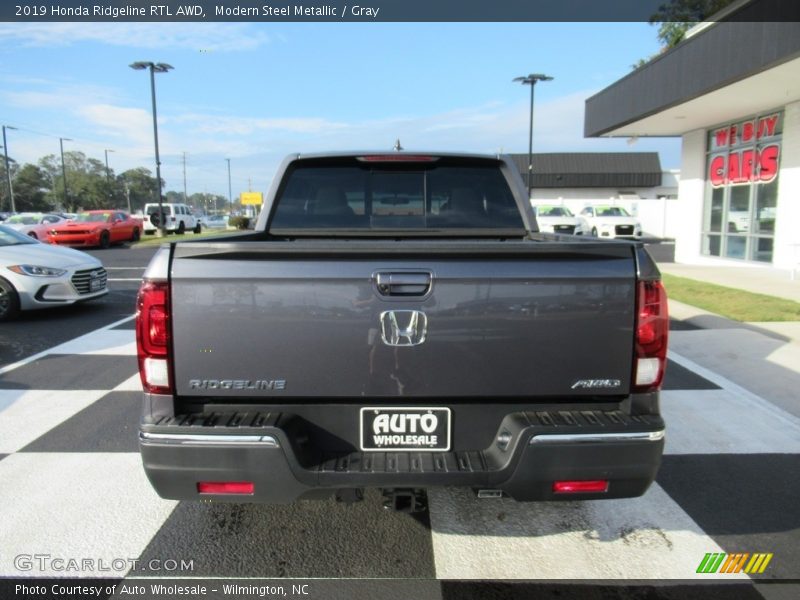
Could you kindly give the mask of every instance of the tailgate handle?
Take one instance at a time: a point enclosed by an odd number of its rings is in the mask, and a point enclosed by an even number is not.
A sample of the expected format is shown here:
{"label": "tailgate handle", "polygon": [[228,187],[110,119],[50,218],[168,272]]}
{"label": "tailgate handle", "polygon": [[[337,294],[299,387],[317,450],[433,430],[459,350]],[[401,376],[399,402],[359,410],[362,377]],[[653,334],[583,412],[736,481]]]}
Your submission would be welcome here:
{"label": "tailgate handle", "polygon": [[382,295],[387,296],[421,296],[427,294],[431,288],[432,274],[428,272],[402,272],[398,273],[386,272],[380,272],[375,275],[375,279],[378,292]]}

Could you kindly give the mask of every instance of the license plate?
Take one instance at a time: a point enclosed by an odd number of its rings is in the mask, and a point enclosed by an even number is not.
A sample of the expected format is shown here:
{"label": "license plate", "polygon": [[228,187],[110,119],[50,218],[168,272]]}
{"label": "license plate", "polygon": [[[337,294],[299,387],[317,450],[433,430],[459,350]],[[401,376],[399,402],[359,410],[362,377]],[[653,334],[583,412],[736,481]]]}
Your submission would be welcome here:
{"label": "license plate", "polygon": [[89,288],[90,292],[95,292],[104,289],[105,285],[104,280],[100,279],[93,279],[89,281]]}
{"label": "license plate", "polygon": [[360,446],[362,451],[449,451],[451,442],[451,412],[449,408],[441,407],[365,407],[360,410]]}

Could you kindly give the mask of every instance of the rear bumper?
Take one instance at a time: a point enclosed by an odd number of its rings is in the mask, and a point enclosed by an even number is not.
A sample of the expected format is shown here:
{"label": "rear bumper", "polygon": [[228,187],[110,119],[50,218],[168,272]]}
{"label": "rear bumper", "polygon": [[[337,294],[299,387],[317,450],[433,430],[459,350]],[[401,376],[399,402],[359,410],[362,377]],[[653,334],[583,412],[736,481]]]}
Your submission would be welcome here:
{"label": "rear bumper", "polygon": [[[485,450],[445,452],[356,452],[328,457],[314,457],[297,445],[296,435],[268,421],[256,427],[201,427],[177,424],[173,417],[168,425],[143,425],[140,432],[140,447],[145,470],[156,491],[164,498],[245,502],[288,503],[305,496],[317,496],[343,488],[366,487],[415,487],[456,486],[498,490],[519,501],[594,499],[633,497],[643,494],[655,478],[664,447],[664,424],[659,416],[608,418],[599,410],[596,416],[581,423],[573,418],[562,424],[527,412],[507,414],[501,423],[495,443]],[[609,480],[608,490],[602,493],[554,494],[553,482],[566,480]],[[198,482],[253,482],[252,495],[198,494]]]}

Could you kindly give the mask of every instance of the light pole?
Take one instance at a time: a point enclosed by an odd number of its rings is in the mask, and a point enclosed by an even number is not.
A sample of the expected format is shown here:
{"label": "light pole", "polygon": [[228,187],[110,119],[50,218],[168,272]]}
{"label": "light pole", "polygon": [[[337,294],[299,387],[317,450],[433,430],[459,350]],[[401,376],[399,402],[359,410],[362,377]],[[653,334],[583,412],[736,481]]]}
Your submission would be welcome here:
{"label": "light pole", "polygon": [[105,163],[107,183],[109,188],[109,195],[113,200],[113,192],[111,188],[110,172],[108,158],[108,153],[111,152],[113,153],[115,151],[112,149],[104,149],[105,159]]}
{"label": "light pole", "polygon": [[232,211],[232,198],[231,177],[230,158],[226,158],[228,171],[228,178],[229,196],[228,194],[229,204],[228,209],[229,215]]}
{"label": "light pole", "polygon": [[530,75],[514,78],[513,81],[531,86],[530,107],[529,149],[528,156],[528,172],[527,179],[528,197],[530,201],[532,186],[532,150],[533,128],[534,102],[534,92],[535,84],[539,81],[550,81],[555,78],[542,74],[528,74]]}
{"label": "light pole", "polygon": [[66,173],[64,156],[63,143],[65,141],[72,141],[72,139],[59,137],[60,145],[60,152],[62,167],[63,193],[64,191],[64,208],[72,208],[68,206],[68,193]]}
{"label": "light pole", "polygon": [[184,203],[188,204],[187,184],[186,173],[186,156],[187,154],[184,150],[183,155],[183,179],[184,199]]}
{"label": "light pole", "polygon": [[162,203],[162,184],[160,172],[160,160],[158,142],[157,117],[155,85],[155,73],[165,73],[174,68],[170,65],[165,63],[156,63],[145,61],[139,61],[128,65],[135,70],[142,70],[149,69],[150,75],[152,106],[155,151],[156,171],[158,190],[158,202],[159,210],[158,229],[160,237],[165,235],[165,222]]}
{"label": "light pole", "polygon": [[8,152],[7,149],[6,129],[17,130],[14,126],[3,125],[2,128],[3,146],[4,152],[5,170],[7,186],[10,202],[11,212],[16,212],[10,173]]}

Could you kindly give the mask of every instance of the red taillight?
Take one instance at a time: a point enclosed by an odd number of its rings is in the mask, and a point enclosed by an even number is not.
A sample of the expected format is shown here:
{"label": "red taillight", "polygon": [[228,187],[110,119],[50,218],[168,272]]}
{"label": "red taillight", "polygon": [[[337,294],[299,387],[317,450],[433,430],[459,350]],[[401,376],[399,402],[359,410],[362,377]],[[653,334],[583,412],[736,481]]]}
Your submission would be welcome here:
{"label": "red taillight", "polygon": [[254,482],[197,482],[197,491],[201,494],[241,494],[252,495],[254,492]]}
{"label": "red taillight", "polygon": [[636,349],[636,360],[634,368],[634,392],[645,392],[655,390],[659,388],[663,379],[666,363],[667,345],[669,324],[667,298],[665,290],[660,281],[643,281],[638,283],[637,296]]}
{"label": "red taillight", "polygon": [[557,494],[578,493],[603,493],[607,492],[609,484],[608,480],[580,480],[576,481],[558,481],[553,483],[553,492]]}
{"label": "red taillight", "polygon": [[165,394],[171,393],[169,370],[170,325],[169,318],[169,288],[166,282],[145,281],[140,288],[137,300],[136,331],[138,361],[141,380],[145,391],[152,393]]}
{"label": "red taillight", "polygon": [[399,153],[397,154],[390,154],[368,155],[357,157],[357,160],[364,162],[434,162],[438,160],[438,157],[432,156],[403,154]]}

